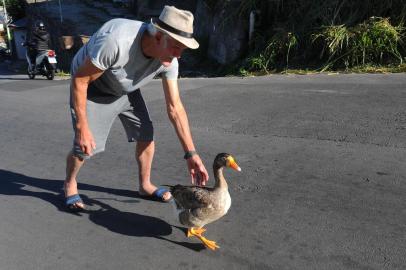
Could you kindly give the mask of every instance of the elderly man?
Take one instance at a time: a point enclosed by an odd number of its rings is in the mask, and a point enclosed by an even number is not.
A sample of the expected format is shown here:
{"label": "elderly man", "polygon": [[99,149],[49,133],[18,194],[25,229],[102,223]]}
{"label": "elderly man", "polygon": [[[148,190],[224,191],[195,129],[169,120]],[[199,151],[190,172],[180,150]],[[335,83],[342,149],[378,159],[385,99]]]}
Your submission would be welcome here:
{"label": "elderly man", "polygon": [[85,160],[95,154],[104,151],[109,131],[115,118],[119,117],[125,129],[129,142],[137,142],[135,150],[139,173],[139,195],[169,201],[172,196],[168,190],[156,187],[150,180],[151,168],[154,152],[153,127],[144,101],[139,88],[151,81],[156,75],[161,74],[168,116],[174,127],[183,149],[193,184],[205,185],[208,180],[208,174],[205,167],[195,149],[190,130],[187,115],[180,99],[177,80],[178,72],[178,59],[186,48],[196,49],[199,45],[193,37],[193,16],[189,11],[181,10],[171,6],[165,6],[158,19],[153,20],[148,24],[138,21],[123,19],[114,19],[104,24],[78,52],[72,61],[71,74],[71,94],[70,103],[73,126],[75,133],[73,148],[67,158],[66,178],[64,185],[67,208],[74,211],[86,209],[78,193],[77,184],[77,175]]}

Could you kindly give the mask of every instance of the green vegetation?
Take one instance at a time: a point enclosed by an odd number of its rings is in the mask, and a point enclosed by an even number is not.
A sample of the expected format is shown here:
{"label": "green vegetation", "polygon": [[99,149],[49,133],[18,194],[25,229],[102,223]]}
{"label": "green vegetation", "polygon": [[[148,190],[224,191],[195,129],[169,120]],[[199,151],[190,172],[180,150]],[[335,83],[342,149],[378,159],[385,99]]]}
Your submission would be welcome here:
{"label": "green vegetation", "polygon": [[369,72],[398,72],[404,70],[406,33],[404,23],[406,16],[406,6],[403,0],[376,0],[364,1],[330,0],[243,0],[240,5],[239,16],[248,17],[249,11],[256,10],[258,14],[255,33],[249,52],[243,61],[235,64],[234,72],[241,75],[264,74],[279,72],[289,73],[293,70],[302,74],[305,70],[320,71]]}
{"label": "green vegetation", "polygon": [[55,75],[59,77],[70,77],[70,73],[65,72],[61,70],[59,70]]}
{"label": "green vegetation", "polygon": [[321,40],[323,48],[321,53],[321,57],[328,56],[327,62],[322,70],[326,70],[335,67],[339,68],[345,66],[346,69],[356,66],[364,66],[367,64],[378,64],[393,63],[397,61],[401,64],[403,63],[402,55],[399,50],[402,44],[402,33],[404,29],[403,25],[393,26],[390,24],[388,19],[376,17],[373,17],[366,21],[353,27],[345,27],[344,25],[324,27],[319,33],[313,35],[313,42]]}
{"label": "green vegetation", "polygon": [[267,43],[266,47],[261,51],[260,51],[259,55],[254,55],[247,58],[247,62],[246,64],[250,70],[264,71],[266,74],[272,66],[276,66],[279,62],[285,64],[286,69],[288,69],[289,63],[289,58],[291,51],[296,49],[298,44],[298,40],[296,36],[290,32],[282,32],[282,31],[274,34]]}

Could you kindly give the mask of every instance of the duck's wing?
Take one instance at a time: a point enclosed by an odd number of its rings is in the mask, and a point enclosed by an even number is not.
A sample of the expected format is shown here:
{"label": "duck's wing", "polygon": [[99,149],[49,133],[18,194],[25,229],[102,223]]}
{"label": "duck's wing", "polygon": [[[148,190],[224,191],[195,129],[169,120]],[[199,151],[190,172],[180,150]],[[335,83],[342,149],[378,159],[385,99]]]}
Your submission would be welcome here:
{"label": "duck's wing", "polygon": [[207,207],[210,203],[210,188],[201,187],[193,186],[189,186],[175,185],[171,190],[172,195],[180,208],[187,209],[193,209]]}

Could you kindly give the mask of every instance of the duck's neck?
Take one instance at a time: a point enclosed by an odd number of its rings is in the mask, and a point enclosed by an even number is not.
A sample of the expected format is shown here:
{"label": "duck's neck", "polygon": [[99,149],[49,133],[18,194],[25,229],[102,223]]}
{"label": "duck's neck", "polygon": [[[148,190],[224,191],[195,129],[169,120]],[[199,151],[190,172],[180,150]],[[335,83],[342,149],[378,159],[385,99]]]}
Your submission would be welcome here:
{"label": "duck's neck", "polygon": [[213,167],[214,172],[215,182],[214,188],[222,188],[227,189],[228,187],[227,183],[223,175],[223,168],[221,167],[219,168]]}

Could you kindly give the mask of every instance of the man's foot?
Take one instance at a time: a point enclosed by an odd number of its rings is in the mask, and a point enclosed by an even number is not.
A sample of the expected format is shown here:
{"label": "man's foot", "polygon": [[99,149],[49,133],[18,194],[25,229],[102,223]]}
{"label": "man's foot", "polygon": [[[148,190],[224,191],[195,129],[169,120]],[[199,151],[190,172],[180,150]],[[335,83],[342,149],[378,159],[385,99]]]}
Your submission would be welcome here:
{"label": "man's foot", "polygon": [[65,181],[64,186],[64,190],[66,203],[66,207],[71,211],[78,211],[85,210],[85,206],[83,202],[78,193],[77,187],[76,183],[67,184]]}
{"label": "man's foot", "polygon": [[169,190],[165,188],[162,187],[158,188],[154,186],[150,185],[152,186],[148,188],[148,191],[140,187],[139,194],[142,197],[154,199],[159,200],[165,202],[167,202],[171,200],[172,196]]}

